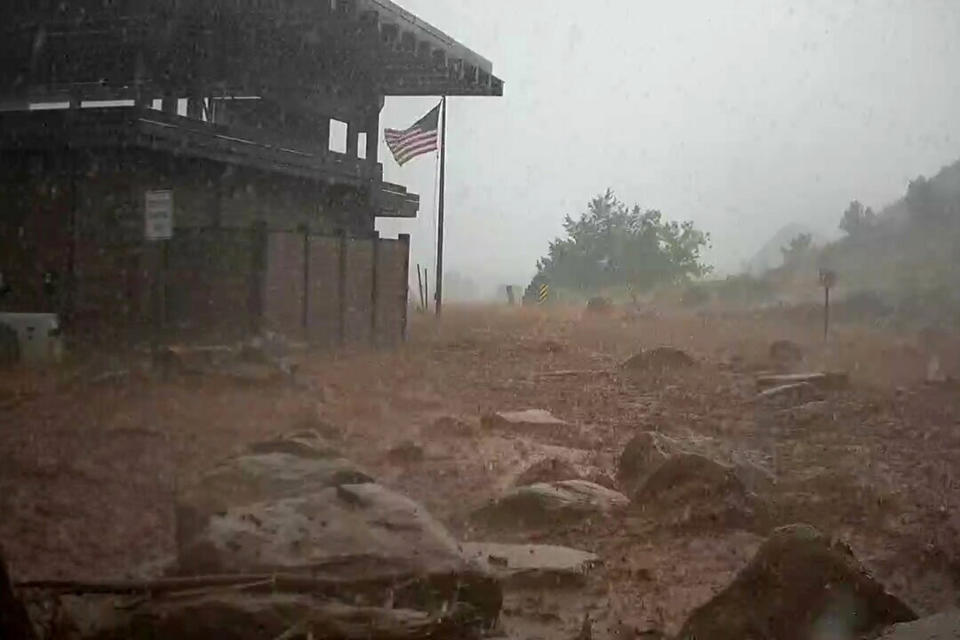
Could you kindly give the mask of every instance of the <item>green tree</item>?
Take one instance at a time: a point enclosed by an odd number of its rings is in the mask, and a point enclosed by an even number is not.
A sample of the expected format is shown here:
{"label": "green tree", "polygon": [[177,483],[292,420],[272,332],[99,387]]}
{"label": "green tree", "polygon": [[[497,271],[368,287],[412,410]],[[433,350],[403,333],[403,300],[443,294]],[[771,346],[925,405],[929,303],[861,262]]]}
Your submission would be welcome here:
{"label": "green tree", "polygon": [[798,235],[790,241],[789,245],[781,248],[783,260],[785,266],[792,265],[797,263],[810,254],[813,248],[812,234],[808,233],[804,233]]}
{"label": "green tree", "polygon": [[563,224],[566,235],[550,243],[547,256],[538,261],[537,279],[550,282],[554,286],[588,290],[625,285],[636,290],[646,290],[658,284],[683,282],[707,274],[711,269],[701,261],[701,251],[709,242],[709,235],[697,229],[689,222],[666,221],[658,210],[644,210],[637,205],[629,207],[618,199],[610,189],[590,201],[585,212],[578,218],[566,216]]}
{"label": "green tree", "polygon": [[876,223],[876,216],[871,207],[866,207],[858,201],[854,200],[849,204],[842,217],[839,228],[852,237],[858,237],[873,228]]}
{"label": "green tree", "polygon": [[960,193],[939,183],[937,179],[929,180],[921,175],[909,183],[907,192],[904,200],[913,219],[922,224],[928,224],[941,225],[945,223],[956,223],[960,217]]}

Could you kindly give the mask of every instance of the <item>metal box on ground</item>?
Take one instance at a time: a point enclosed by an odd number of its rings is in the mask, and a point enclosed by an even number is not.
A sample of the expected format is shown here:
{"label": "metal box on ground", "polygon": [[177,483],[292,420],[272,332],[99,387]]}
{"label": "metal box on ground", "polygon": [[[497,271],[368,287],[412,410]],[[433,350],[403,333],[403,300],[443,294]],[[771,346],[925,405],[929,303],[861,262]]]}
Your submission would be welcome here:
{"label": "metal box on ground", "polygon": [[63,355],[63,346],[62,333],[57,315],[52,313],[16,313],[0,312],[0,330],[7,329],[0,332],[10,338],[15,334],[17,341],[16,350],[10,344],[3,347],[5,358],[31,365],[54,363],[61,362]]}

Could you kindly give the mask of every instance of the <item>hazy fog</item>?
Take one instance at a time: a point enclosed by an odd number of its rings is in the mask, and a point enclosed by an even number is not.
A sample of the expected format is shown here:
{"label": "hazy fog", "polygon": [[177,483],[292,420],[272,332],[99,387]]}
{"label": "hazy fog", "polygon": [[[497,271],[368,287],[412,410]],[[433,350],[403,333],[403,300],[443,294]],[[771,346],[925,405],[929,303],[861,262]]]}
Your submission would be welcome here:
{"label": "hazy fog", "polygon": [[[960,2],[924,0],[829,1],[713,0],[670,2],[643,0],[399,0],[402,5],[493,61],[495,73],[506,81],[504,98],[454,98],[450,104],[447,198],[447,269],[472,274],[485,289],[499,282],[526,283],[549,240],[560,232],[563,215],[578,213],[589,198],[609,185],[623,200],[662,210],[669,218],[690,218],[714,236],[708,260],[722,271],[734,271],[783,225],[796,220],[831,235],[847,202],[855,198],[878,207],[902,195],[908,179],[960,158]],[[381,145],[385,176],[422,195],[421,217],[415,222],[381,221],[380,229],[391,236],[401,229],[413,233],[413,262],[433,265],[434,159],[423,157],[400,169]],[[388,99],[382,122],[389,127],[407,127],[437,102],[432,99]]]}

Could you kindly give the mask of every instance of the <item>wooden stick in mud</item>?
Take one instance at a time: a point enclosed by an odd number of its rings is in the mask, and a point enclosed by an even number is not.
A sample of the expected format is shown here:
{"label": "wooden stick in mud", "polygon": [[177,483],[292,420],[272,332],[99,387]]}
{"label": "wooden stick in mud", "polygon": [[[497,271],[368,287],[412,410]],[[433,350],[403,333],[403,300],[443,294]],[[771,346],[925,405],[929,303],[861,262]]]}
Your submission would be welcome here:
{"label": "wooden stick in mud", "polygon": [[226,574],[167,578],[152,580],[102,581],[42,580],[15,583],[15,588],[22,590],[41,590],[61,594],[150,594],[155,596],[191,590],[224,588],[241,586],[253,591],[279,591],[321,594],[337,594],[349,588],[378,587],[386,583],[383,579],[354,581],[348,580],[321,579],[292,574]]}
{"label": "wooden stick in mud", "polygon": [[418,262],[417,267],[418,282],[419,298],[419,310],[422,311],[425,309],[425,299],[424,295],[423,282],[420,266]]}

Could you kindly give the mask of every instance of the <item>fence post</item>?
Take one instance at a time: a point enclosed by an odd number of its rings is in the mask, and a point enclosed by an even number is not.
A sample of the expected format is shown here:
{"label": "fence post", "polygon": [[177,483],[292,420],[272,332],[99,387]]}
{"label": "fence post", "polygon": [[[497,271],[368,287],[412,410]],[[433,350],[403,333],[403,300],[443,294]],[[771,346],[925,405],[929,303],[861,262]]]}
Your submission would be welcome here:
{"label": "fence post", "polygon": [[398,239],[403,247],[403,254],[404,258],[403,262],[402,293],[402,298],[399,302],[401,303],[402,324],[400,328],[400,335],[401,341],[406,341],[407,337],[409,294],[410,234],[399,234]]}
{"label": "fence post", "polygon": [[379,253],[380,239],[379,232],[374,231],[372,238],[372,275],[371,298],[371,343],[376,346],[379,346],[378,325],[377,321],[379,301]]}

